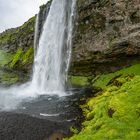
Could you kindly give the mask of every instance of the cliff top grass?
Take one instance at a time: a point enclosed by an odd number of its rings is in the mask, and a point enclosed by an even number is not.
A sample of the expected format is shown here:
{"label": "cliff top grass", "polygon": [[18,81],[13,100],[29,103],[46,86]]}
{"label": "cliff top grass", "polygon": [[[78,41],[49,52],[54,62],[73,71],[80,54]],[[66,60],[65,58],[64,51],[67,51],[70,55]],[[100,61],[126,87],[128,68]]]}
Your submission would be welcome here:
{"label": "cliff top grass", "polygon": [[[69,138],[69,140],[139,140],[140,138],[140,75],[123,75],[113,80],[117,81],[121,84],[115,84],[113,83],[117,83],[112,81],[106,88],[102,93],[100,93],[95,97],[88,100],[86,104],[82,107],[86,119],[83,124],[83,127],[80,133],[74,135],[73,137]],[[125,70],[129,72],[130,69]],[[137,65],[132,68],[134,68],[139,65]]]}
{"label": "cliff top grass", "polygon": [[15,28],[7,30],[4,32],[0,34],[0,44],[7,44],[7,43],[11,44],[16,42],[22,39],[23,40],[25,39],[27,35],[31,35],[29,34],[34,32],[35,16],[33,17],[23,24],[22,26]]}

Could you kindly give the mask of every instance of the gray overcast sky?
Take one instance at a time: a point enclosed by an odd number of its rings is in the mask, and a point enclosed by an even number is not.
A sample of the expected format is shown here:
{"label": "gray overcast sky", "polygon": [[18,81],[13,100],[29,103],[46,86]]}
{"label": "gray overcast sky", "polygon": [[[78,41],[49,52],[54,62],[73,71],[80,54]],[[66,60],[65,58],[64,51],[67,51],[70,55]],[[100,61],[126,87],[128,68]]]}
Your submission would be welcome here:
{"label": "gray overcast sky", "polygon": [[0,32],[4,31],[6,29],[16,27],[21,25],[37,13],[38,13],[39,9],[39,6],[47,2],[49,0],[0,0]]}

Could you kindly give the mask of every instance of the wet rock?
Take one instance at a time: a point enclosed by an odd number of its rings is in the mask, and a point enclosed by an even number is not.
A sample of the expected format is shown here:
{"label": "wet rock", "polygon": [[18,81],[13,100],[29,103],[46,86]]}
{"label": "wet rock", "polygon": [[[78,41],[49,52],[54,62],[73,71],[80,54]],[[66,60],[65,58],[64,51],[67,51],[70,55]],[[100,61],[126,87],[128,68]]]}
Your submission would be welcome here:
{"label": "wet rock", "polygon": [[61,140],[65,135],[69,133],[67,124],[63,123],[49,121],[44,119],[40,119],[26,115],[22,114],[9,113],[5,112],[1,112],[0,115],[0,139],[3,140],[57,140],[57,139]]}
{"label": "wet rock", "polygon": [[124,1],[118,0],[114,1],[104,0],[94,1],[96,0],[77,0],[77,12],[75,29],[74,36],[73,50],[71,70],[71,75],[91,75],[95,74],[97,75],[102,73],[113,72],[117,70],[130,65],[135,61],[139,62],[140,58],[140,40],[139,42],[140,32],[140,5],[139,1],[133,0]]}

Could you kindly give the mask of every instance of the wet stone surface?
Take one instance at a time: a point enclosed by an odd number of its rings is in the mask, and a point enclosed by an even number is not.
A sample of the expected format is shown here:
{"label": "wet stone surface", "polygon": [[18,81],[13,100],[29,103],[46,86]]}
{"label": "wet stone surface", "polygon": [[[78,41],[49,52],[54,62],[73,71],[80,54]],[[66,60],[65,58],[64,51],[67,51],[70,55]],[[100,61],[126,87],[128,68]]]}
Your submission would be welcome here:
{"label": "wet stone surface", "polygon": [[41,96],[33,100],[27,101],[22,103],[19,107],[19,108],[11,112],[1,112],[0,115],[0,140],[60,140],[64,137],[70,135],[70,127],[75,125],[78,126],[80,122],[79,122],[82,118],[82,113],[79,107],[78,106],[80,102],[84,99],[87,94],[85,93],[91,92],[87,89],[70,89],[67,96],[60,97],[56,96]]}

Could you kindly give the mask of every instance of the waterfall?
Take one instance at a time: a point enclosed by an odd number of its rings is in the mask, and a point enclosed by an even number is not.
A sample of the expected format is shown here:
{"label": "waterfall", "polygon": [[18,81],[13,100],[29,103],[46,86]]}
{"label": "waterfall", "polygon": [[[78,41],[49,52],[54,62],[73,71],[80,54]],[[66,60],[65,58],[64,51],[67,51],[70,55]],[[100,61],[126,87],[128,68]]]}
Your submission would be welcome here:
{"label": "waterfall", "polygon": [[73,23],[72,25],[73,20],[75,1],[76,0],[53,0],[50,9],[49,13],[44,24],[43,30],[40,38],[34,62],[34,69],[32,81],[31,85],[35,90],[38,94],[60,94],[64,93],[65,89],[65,83],[67,79],[67,74],[70,61],[71,50],[71,46]]}
{"label": "waterfall", "polygon": [[36,56],[36,53],[38,44],[38,40],[39,28],[39,14],[37,14],[36,19],[35,27],[34,40],[34,56]]}
{"label": "waterfall", "polygon": [[4,88],[0,87],[0,110],[9,110],[14,109],[24,100],[29,100],[39,95],[46,94],[53,95],[53,94],[61,96],[66,95],[65,92],[65,84],[67,80],[67,76],[70,62],[72,42],[73,19],[75,9],[76,1],[77,0],[53,0],[47,17],[43,28],[39,42],[36,39],[38,39],[38,22],[39,16],[37,16],[36,31],[35,35],[35,40],[34,44],[35,52],[34,66],[32,79],[31,81],[26,83],[19,86],[13,86],[8,88]]}

